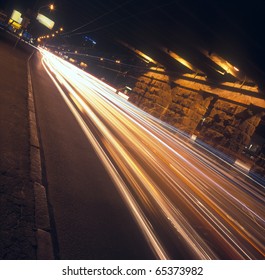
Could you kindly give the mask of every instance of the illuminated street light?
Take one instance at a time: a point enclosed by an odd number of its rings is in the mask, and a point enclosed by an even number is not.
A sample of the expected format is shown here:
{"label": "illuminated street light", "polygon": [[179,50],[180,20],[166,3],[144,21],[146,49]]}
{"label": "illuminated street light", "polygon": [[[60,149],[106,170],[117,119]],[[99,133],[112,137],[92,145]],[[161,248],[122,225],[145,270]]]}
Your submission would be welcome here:
{"label": "illuminated street light", "polygon": [[55,10],[55,8],[54,4],[50,4],[42,6],[38,9],[38,13],[39,13],[41,9],[48,7],[50,10],[51,11]]}

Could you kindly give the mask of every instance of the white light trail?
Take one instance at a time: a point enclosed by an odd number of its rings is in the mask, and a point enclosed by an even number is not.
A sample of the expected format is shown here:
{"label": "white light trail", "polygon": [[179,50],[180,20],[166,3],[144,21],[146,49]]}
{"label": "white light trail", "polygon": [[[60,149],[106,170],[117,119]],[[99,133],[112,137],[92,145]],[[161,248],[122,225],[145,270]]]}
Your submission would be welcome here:
{"label": "white light trail", "polygon": [[[57,87],[63,98],[98,155],[129,208],[156,256],[161,259],[169,259],[171,249],[164,246],[163,237],[157,232],[157,221],[163,220],[161,225],[170,236],[174,233],[176,240],[181,240],[191,257],[197,259],[215,259],[219,257],[218,247],[227,258],[252,259],[265,257],[265,220],[264,201],[264,194],[255,191],[250,185],[227,176],[220,167],[212,164],[212,159],[202,157],[194,147],[190,148],[184,141],[171,134],[168,130],[159,125],[157,121],[116,94],[115,89],[45,50],[41,50],[43,57],[44,67]],[[100,136],[100,141],[93,135],[86,123],[88,118]],[[127,179],[127,185],[122,177]]]}

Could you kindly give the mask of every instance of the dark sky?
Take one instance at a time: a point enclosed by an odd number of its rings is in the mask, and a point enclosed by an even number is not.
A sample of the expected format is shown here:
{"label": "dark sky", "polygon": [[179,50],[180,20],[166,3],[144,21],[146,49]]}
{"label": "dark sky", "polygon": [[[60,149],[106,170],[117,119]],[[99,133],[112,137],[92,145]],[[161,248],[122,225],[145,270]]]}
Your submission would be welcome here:
{"label": "dark sky", "polygon": [[[187,57],[192,54],[192,50],[201,47],[209,51],[215,51],[237,65],[244,65],[244,61],[250,62],[261,71],[265,71],[264,55],[265,51],[265,18],[264,14],[265,8],[265,1],[254,0],[250,1],[234,0],[229,1],[207,0],[196,1],[191,0],[96,0],[55,0],[56,11],[51,13],[46,11],[47,15],[54,19],[58,26],[64,26],[67,40],[74,42],[83,35],[87,35],[96,40],[100,48],[110,48],[112,44],[117,44],[117,39],[123,40],[142,50],[147,51],[151,56],[156,47],[163,47],[178,50]],[[36,10],[40,7],[49,3],[48,1],[36,0],[6,1],[0,0],[0,8],[10,10],[16,8],[22,11],[28,8]]]}

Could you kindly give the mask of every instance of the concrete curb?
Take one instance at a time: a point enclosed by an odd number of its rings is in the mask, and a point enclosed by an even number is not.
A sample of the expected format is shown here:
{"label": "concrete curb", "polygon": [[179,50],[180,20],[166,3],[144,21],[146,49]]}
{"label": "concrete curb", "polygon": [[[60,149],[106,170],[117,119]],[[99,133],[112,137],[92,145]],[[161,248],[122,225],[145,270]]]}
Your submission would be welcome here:
{"label": "concrete curb", "polygon": [[37,244],[37,260],[50,260],[54,259],[52,240],[50,230],[50,221],[47,201],[46,190],[42,183],[42,172],[40,150],[40,146],[36,122],[35,107],[34,103],[32,82],[29,62],[34,53],[34,51],[29,58],[27,62],[28,89],[28,102],[29,118],[30,140],[30,175],[34,185],[35,211],[36,238]]}

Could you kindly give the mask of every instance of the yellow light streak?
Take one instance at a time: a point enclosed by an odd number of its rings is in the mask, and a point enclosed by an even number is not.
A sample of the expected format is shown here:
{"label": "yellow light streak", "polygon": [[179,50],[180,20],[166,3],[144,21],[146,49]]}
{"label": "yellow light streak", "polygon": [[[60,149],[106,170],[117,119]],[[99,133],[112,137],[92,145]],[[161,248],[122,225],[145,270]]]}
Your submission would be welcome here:
{"label": "yellow light streak", "polygon": [[166,48],[163,48],[163,51],[170,55],[171,57],[195,73],[203,73],[203,72],[194,66],[189,62],[180,56],[176,53]]}
{"label": "yellow light streak", "polygon": [[[151,225],[150,220],[151,216],[167,221],[163,224],[163,228],[169,228],[179,242],[183,242],[193,257],[200,259],[213,259],[218,258],[218,254],[202,237],[203,233],[197,229],[196,223],[207,225],[209,229],[208,233],[213,240],[218,243],[222,242],[221,248],[229,248],[224,252],[231,258],[249,259],[264,256],[265,248],[265,237],[262,233],[265,223],[264,205],[260,201],[265,198],[258,195],[255,191],[242,181],[233,183],[233,180],[218,167],[215,162],[211,165],[211,158],[203,157],[195,148],[187,147],[187,142],[183,141],[163,127],[158,126],[159,121],[135,107],[115,93],[115,89],[76,67],[44,50],[41,49],[46,69],[89,140],[103,162],[142,231],[158,258],[165,259],[170,257],[168,251],[161,238]],[[103,140],[101,144],[97,141],[86,125],[87,117]],[[81,112],[77,112],[72,102],[79,108]],[[185,205],[188,211],[184,211],[180,205]],[[126,178],[127,184],[120,178]],[[63,85],[65,93],[59,83]],[[138,204],[140,200],[142,207]]]}

